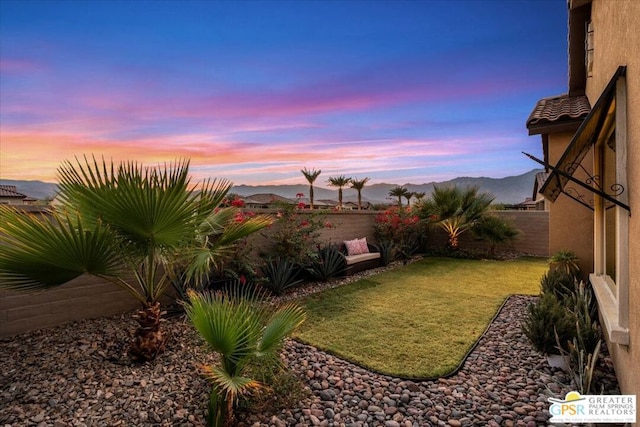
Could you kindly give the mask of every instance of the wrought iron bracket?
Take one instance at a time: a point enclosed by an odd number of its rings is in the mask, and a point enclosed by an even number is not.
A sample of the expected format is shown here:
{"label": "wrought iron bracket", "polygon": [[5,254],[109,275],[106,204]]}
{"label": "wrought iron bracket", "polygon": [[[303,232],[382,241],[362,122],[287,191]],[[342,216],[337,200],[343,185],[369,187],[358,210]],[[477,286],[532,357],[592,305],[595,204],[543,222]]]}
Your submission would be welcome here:
{"label": "wrought iron bracket", "polygon": [[[590,176],[587,180],[587,184],[573,177],[571,173],[568,173],[535,157],[528,153],[522,152],[526,156],[556,173],[562,176],[577,185],[626,210],[631,213],[629,206],[624,203],[619,201],[613,196],[603,191],[598,183],[599,177],[597,176]],[[578,195],[573,195],[566,191],[562,187],[562,192],[574,200],[587,207],[592,210],[594,210],[592,206],[585,202],[583,197],[575,192],[575,190],[569,189],[568,190],[577,194]],[[616,196],[621,194],[625,191],[621,184],[615,184],[611,187]],[[575,165],[571,171],[575,170]]]}

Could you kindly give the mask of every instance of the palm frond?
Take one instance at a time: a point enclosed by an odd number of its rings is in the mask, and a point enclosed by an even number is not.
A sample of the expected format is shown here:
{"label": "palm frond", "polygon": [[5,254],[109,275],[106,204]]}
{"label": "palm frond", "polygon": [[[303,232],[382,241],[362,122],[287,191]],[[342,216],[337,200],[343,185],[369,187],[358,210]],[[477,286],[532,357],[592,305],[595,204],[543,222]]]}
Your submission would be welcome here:
{"label": "palm frond", "polygon": [[282,341],[306,320],[306,314],[302,308],[294,304],[288,304],[275,312],[269,320],[264,328],[261,339],[258,343],[257,349],[259,353],[268,353],[281,344]]}
{"label": "palm frond", "polygon": [[221,390],[227,395],[227,399],[235,400],[236,396],[240,395],[259,388],[264,387],[261,383],[252,379],[237,375],[231,375],[223,369],[213,366],[203,366],[202,371],[205,377],[209,379]]}
{"label": "palm frond", "polygon": [[101,276],[116,276],[122,272],[123,258],[117,249],[117,237],[110,228],[98,221],[92,228],[85,228],[79,216],[74,217],[57,215],[38,217],[17,211],[11,207],[0,206],[0,215],[2,219],[0,234],[6,236],[6,242],[0,253],[0,286],[12,289],[23,290],[45,288],[61,285],[83,274],[91,274]]}
{"label": "palm frond", "polygon": [[208,293],[198,294],[189,292],[189,301],[185,308],[188,317],[205,340],[211,349],[219,353],[232,364],[236,364],[247,358],[253,351],[252,344],[257,341],[261,327],[261,320],[252,309],[250,301],[221,293]]}

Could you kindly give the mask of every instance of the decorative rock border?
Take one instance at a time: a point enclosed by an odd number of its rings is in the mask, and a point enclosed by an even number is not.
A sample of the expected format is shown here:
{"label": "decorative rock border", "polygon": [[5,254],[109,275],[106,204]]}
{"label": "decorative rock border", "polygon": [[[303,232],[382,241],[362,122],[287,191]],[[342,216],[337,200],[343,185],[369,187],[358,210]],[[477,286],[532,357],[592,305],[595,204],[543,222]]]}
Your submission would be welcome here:
{"label": "decorative rock border", "polygon": [[[152,364],[128,365],[120,360],[128,332],[136,327],[129,314],[115,317],[81,321],[0,341],[0,426],[204,426],[209,384],[198,375],[198,365],[214,362],[215,358],[201,347],[199,338],[183,318],[171,318],[166,323],[166,329],[172,337],[166,352]],[[520,330],[520,323],[527,306],[535,297],[515,296],[509,299],[468,357],[461,370],[451,377],[428,381],[409,381],[374,373],[309,346],[292,341],[287,343],[284,355],[290,368],[301,377],[312,392],[313,396],[278,414],[240,414],[240,426],[424,426],[544,426],[549,418],[547,396],[563,397],[570,388],[566,374],[548,367],[544,357],[535,352]],[[606,362],[605,394],[618,393],[611,364]],[[295,291],[298,295],[317,291],[326,285],[312,284]]]}

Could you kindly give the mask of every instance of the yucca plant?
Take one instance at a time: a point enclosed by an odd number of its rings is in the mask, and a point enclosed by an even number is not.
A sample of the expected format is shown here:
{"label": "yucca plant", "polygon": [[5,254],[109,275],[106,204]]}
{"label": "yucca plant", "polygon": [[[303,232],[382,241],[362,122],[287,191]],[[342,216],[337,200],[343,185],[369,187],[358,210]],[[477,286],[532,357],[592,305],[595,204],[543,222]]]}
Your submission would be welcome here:
{"label": "yucca plant", "polygon": [[158,167],[146,167],[135,162],[109,163],[84,157],[84,161],[65,161],[58,170],[61,207],[48,215],[37,217],[0,205],[0,233],[7,239],[0,252],[0,287],[20,291],[49,288],[61,285],[84,274],[100,277],[125,289],[141,303],[142,307],[136,318],[139,325],[130,348],[130,355],[137,361],[153,360],[163,349],[166,341],[161,326],[163,312],[159,300],[172,280],[177,280],[179,272],[184,274],[184,280],[196,283],[204,277],[217,257],[224,252],[237,240],[271,223],[269,217],[255,217],[243,222],[232,221],[234,211],[218,208],[232,185],[227,180],[208,181],[197,187],[190,184],[188,159]]}
{"label": "yucca plant", "polygon": [[246,376],[248,367],[256,360],[270,360],[274,363],[278,363],[278,355],[285,338],[293,332],[305,319],[306,315],[300,307],[292,303],[274,309],[272,305],[260,300],[265,296],[258,291],[236,288],[233,292],[223,292],[199,294],[190,291],[189,301],[185,308],[189,319],[206,342],[209,348],[220,355],[219,365],[202,367],[204,375],[212,381],[213,385],[210,396],[208,419],[209,426],[220,427],[233,425],[233,409],[239,395],[261,388],[262,384]]}

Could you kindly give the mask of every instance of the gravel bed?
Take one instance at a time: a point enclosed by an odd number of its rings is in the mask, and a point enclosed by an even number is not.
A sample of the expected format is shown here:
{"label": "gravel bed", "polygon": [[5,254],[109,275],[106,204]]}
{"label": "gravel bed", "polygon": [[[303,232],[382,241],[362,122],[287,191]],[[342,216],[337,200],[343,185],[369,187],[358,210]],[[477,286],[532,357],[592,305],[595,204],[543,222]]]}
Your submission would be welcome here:
{"label": "gravel bed", "polygon": [[[135,326],[129,314],[114,317],[80,321],[58,327],[25,334],[0,342],[0,426],[204,426],[209,385],[199,374],[199,365],[215,362],[215,357],[204,349],[197,334],[182,317],[167,319],[165,328],[171,337],[166,351],[152,364],[131,365],[124,355],[124,346]],[[311,394],[296,406],[274,414],[238,414],[240,426],[462,426],[545,426],[549,417],[547,396],[563,397],[571,389],[567,374],[549,367],[545,358],[534,351],[520,330],[520,321],[533,297],[515,296],[510,298],[459,371],[451,377],[430,381],[409,381],[377,374],[306,345],[293,341],[287,342],[283,356],[292,371],[302,379]],[[606,357],[602,366],[605,376],[605,394],[619,393],[610,362]],[[297,295],[314,292],[327,285],[311,284],[296,291]],[[342,286],[343,280],[327,286]]]}

